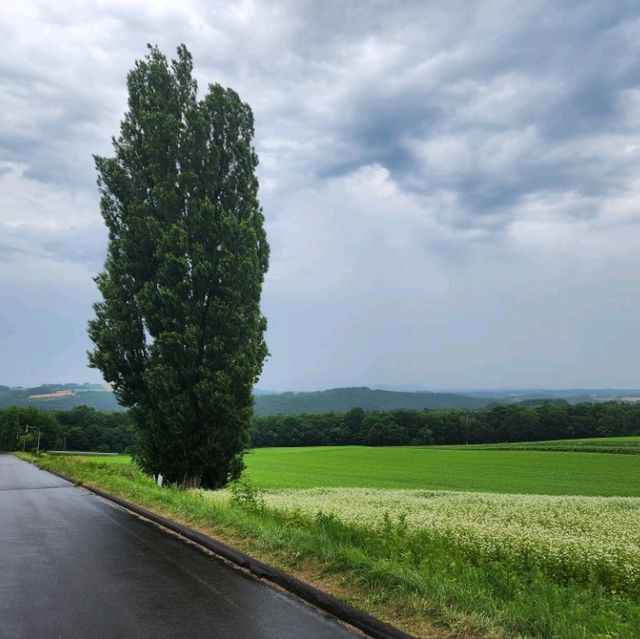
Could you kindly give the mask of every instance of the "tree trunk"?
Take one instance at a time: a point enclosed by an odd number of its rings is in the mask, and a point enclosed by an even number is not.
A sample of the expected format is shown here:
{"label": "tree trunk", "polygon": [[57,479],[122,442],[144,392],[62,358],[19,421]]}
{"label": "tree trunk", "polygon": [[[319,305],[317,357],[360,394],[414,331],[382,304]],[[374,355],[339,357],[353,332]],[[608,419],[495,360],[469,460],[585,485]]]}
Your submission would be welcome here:
{"label": "tree trunk", "polygon": [[201,484],[202,477],[202,473],[196,473],[192,474],[186,473],[185,474],[182,481],[180,484],[180,488],[186,490],[190,489],[199,488]]}

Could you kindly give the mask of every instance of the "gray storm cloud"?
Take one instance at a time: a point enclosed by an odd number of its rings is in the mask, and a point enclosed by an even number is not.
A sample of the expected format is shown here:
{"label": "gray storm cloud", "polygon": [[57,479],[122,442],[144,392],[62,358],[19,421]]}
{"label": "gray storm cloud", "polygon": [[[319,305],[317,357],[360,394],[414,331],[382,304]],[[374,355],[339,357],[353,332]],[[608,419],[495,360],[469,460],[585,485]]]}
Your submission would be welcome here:
{"label": "gray storm cloud", "polygon": [[263,204],[273,261],[263,293],[271,355],[259,385],[267,388],[296,389],[373,383],[414,384],[430,387],[563,386],[638,385],[636,366],[640,351],[634,332],[640,310],[636,288],[640,233],[640,9],[632,2],[362,2],[144,2],[23,2],[10,8],[0,26],[5,53],[0,63],[0,366],[0,383],[17,384],[98,379],[86,366],[86,326],[96,294],[92,281],[102,262],[107,238],[99,215],[92,153],[106,154],[126,106],[125,76],[150,41],[170,55],[181,41],[191,48],[200,85],[218,81],[233,87],[254,107]]}

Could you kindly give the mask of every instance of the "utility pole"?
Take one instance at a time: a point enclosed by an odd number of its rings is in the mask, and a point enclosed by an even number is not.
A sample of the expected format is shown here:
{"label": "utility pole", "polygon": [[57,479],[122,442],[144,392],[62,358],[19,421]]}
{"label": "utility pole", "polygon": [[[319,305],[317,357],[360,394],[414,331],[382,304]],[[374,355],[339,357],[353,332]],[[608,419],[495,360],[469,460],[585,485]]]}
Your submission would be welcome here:
{"label": "utility pole", "polygon": [[[26,424],[28,425],[25,425],[25,434],[23,437],[23,452],[25,452],[26,448],[26,435],[30,429],[30,425]],[[36,456],[39,457],[40,445],[41,435],[41,431],[39,427],[38,429],[37,446]]]}

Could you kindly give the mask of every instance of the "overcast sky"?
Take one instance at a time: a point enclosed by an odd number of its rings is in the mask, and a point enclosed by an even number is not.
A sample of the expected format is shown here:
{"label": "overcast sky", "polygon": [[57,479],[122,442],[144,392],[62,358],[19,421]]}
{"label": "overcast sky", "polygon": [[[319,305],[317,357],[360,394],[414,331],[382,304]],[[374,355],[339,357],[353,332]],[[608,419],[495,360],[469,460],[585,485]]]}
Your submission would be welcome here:
{"label": "overcast sky", "polygon": [[259,387],[280,390],[382,384],[447,388],[640,386],[640,7],[637,2],[316,1],[264,2],[21,1],[3,4],[0,26],[0,299],[0,384],[21,385],[70,381],[100,381],[100,374],[86,367],[86,323],[97,295],[92,279],[102,266],[107,238],[99,212],[92,153],[108,154],[126,105],[125,75],[150,41],[170,56],[181,41],[191,50],[200,87],[214,81],[233,87],[254,109],[261,195],[273,257],[263,294],[270,352]]}

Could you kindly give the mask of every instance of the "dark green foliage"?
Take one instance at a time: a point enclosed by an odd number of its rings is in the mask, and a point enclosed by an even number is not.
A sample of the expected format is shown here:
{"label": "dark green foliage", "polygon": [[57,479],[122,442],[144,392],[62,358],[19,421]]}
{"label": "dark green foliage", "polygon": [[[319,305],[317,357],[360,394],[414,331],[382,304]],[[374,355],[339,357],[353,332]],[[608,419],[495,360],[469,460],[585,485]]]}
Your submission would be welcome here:
{"label": "dark green foliage", "polygon": [[55,448],[62,440],[62,430],[59,423],[54,414],[32,408],[13,408],[0,410],[0,450],[8,451],[23,450],[32,451],[36,449],[39,430],[41,434],[40,449]]}
{"label": "dark green foliage", "polygon": [[62,428],[64,439],[63,445],[66,450],[121,453],[132,450],[134,442],[134,433],[129,414],[120,412],[100,412],[86,406],[81,406],[69,411],[62,411],[55,414]]}
{"label": "dark green foliage", "polygon": [[30,431],[26,435],[25,450],[35,449],[38,427],[41,431],[41,450],[67,450],[105,452],[122,452],[131,451],[133,444],[133,431],[128,414],[123,412],[100,412],[86,406],[81,406],[69,411],[45,411],[34,408],[8,408],[0,411],[0,450],[9,451],[22,450],[22,439],[25,434],[25,426],[30,425]]}
{"label": "dark green foliage", "polygon": [[361,409],[354,409],[344,414],[285,415],[254,418],[251,433],[252,447],[338,445],[400,445],[465,444],[540,441],[573,438],[583,438],[640,434],[640,405],[611,402],[594,404],[589,403],[572,405],[552,402],[533,407],[516,404],[495,406],[485,411],[449,410],[426,411],[400,410],[385,412],[373,411],[366,413]]}
{"label": "dark green foliage", "polygon": [[167,481],[188,487],[201,485],[212,488],[222,486],[242,470],[241,455],[248,443],[247,431],[252,411],[252,390],[267,352],[263,337],[266,324],[259,307],[262,283],[268,264],[268,249],[257,194],[257,157],[251,144],[254,131],[252,111],[233,90],[210,84],[205,98],[198,100],[190,53],[180,45],[177,59],[169,63],[156,47],[150,47],[146,59],[138,61],[128,77],[129,105],[112,158],[96,157],[102,214],[110,233],[106,268],[96,279],[103,300],[95,305],[96,318],[89,323],[89,334],[96,346],[89,360],[112,383],[119,401],[129,408],[138,433],[137,461],[147,472],[162,473]]}
{"label": "dark green foliage", "polygon": [[[358,407],[344,414],[292,415],[254,418],[251,430],[252,447],[338,445],[423,445],[496,444],[510,442],[530,450],[533,445],[520,442],[543,442],[533,447],[539,450],[567,450],[567,445],[553,440],[631,435],[640,435],[640,405],[612,403],[559,405],[552,403],[532,409],[521,405],[496,406],[485,412],[449,410],[435,411],[399,410],[385,413],[364,411]],[[57,425],[49,430],[43,442],[43,450],[61,448],[66,440],[66,450],[121,452],[133,449],[134,435],[128,413],[105,413],[85,406],[69,411],[48,412],[35,409],[10,408],[0,411],[0,450],[21,450],[21,442],[18,438],[24,431],[24,424],[50,424],[47,415],[54,416]],[[586,442],[577,442],[569,449],[585,452],[607,452],[637,454],[637,447],[615,440],[605,440],[603,445],[591,439]],[[531,431],[531,420],[535,430]]]}

